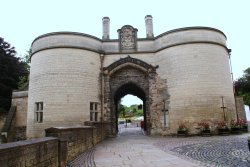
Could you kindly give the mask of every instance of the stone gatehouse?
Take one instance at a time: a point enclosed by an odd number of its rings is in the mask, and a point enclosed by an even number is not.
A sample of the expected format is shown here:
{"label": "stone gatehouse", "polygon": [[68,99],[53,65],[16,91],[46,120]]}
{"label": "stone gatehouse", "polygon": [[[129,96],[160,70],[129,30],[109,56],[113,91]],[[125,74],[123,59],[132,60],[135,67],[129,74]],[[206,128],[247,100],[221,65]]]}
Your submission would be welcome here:
{"label": "stone gatehouse", "polygon": [[86,34],[71,32],[60,32],[50,33],[37,37],[32,44],[32,51],[28,99],[27,134],[28,138],[44,136],[44,129],[52,127],[83,125],[87,121],[110,122],[109,133],[114,136],[117,132],[117,109],[119,100],[125,95],[130,94],[137,96],[143,101],[145,128],[147,134],[167,134],[176,133],[179,123],[186,122],[190,129],[191,133],[195,133],[195,125],[202,120],[213,121],[220,121],[225,118],[221,106],[225,106],[225,114],[226,122],[236,118],[235,102],[229,64],[230,52],[226,44],[226,37],[224,33],[214,28],[206,27],[186,27],[165,32],[154,37],[152,16],[148,15],[145,17],[146,31],[146,38],[137,38],[137,29],[127,24],[119,29],[117,39],[110,39],[110,20],[107,16],[103,18],[103,32],[102,39]]}

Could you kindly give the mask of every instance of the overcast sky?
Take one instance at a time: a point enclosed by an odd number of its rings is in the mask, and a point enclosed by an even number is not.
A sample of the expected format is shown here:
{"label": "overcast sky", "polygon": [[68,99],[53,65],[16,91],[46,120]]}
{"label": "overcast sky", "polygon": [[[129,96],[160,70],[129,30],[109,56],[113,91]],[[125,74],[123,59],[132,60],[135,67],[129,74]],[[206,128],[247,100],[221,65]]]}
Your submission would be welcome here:
{"label": "overcast sky", "polygon": [[107,16],[111,19],[110,28],[111,38],[118,38],[117,30],[124,25],[128,24],[138,29],[138,38],[145,38],[145,24],[144,19],[145,15],[153,15],[154,32],[155,36],[170,30],[183,27],[198,26],[204,26],[216,28],[224,32],[227,37],[227,44],[228,48],[232,49],[232,63],[234,79],[241,77],[244,70],[250,66],[250,56],[248,51],[250,35],[249,36],[250,24],[250,0],[159,0],[127,0],[123,1],[115,0],[42,0],[0,0],[1,19],[0,30],[0,36],[16,48],[18,55],[24,55],[29,48],[33,40],[38,36],[49,32],[66,31],[80,32],[92,35],[101,38],[102,36],[102,17]]}

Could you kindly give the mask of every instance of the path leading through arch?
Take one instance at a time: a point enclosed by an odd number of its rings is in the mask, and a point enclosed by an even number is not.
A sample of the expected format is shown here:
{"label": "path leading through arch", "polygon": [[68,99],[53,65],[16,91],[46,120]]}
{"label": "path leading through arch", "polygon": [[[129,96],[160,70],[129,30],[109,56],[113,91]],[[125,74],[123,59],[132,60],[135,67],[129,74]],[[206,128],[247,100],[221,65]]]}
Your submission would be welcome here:
{"label": "path leading through arch", "polygon": [[223,136],[203,137],[198,136],[181,138],[183,137],[151,137],[143,135],[142,131],[137,127],[122,129],[116,138],[110,138],[100,143],[94,148],[84,153],[71,163],[70,162],[69,167],[111,167],[185,167],[219,166],[234,167],[250,167],[250,153],[248,149],[247,140],[249,133],[238,135]]}
{"label": "path leading through arch", "polygon": [[141,127],[134,127],[130,128],[122,128],[119,133],[117,137],[106,140],[96,146],[94,154],[94,159],[96,167],[177,167],[175,166],[182,167],[197,167],[203,166],[200,164],[198,165],[183,159],[182,159],[163,151],[155,146],[154,147],[154,143],[158,140],[155,138],[149,137],[144,135],[140,128]]}

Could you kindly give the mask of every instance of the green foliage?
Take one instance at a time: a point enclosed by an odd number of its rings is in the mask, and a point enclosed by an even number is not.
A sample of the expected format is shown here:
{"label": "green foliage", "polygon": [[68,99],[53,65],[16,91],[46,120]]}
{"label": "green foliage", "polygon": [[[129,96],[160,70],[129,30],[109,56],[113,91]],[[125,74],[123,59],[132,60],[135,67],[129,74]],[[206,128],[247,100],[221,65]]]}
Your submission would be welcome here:
{"label": "green foliage", "polygon": [[123,105],[119,105],[118,111],[118,115],[120,118],[124,118],[135,117],[143,116],[143,111],[142,109],[138,109],[138,105],[132,105],[129,107]]}
{"label": "green foliage", "polygon": [[21,58],[21,63],[23,63],[25,69],[28,69],[26,70],[30,71],[30,60],[32,51],[31,48],[30,48],[24,56],[24,57]]}
{"label": "green foliage", "polygon": [[19,77],[18,86],[18,90],[26,90],[28,86],[28,76],[21,76]]}
{"label": "green foliage", "polygon": [[0,37],[0,106],[1,110],[3,110],[8,111],[10,107],[11,103],[12,90],[18,88],[19,77],[28,75],[28,70],[24,67],[24,63],[20,60],[20,58],[15,57],[16,53],[15,48],[10,45],[9,43],[5,42],[3,38]]}
{"label": "green foliage", "polygon": [[[26,90],[28,89],[29,79],[28,75],[23,75],[25,76],[20,76],[19,79],[18,86],[18,90]],[[21,58],[21,62],[26,70],[29,72],[30,70],[30,63],[31,51],[31,47],[28,52],[27,50],[27,52],[23,58]]]}
{"label": "green foliage", "polygon": [[250,106],[250,67],[248,68],[244,71],[243,77],[239,78],[235,83],[235,89],[236,95],[241,96],[243,97],[245,105],[246,105]]}
{"label": "green foliage", "polygon": [[127,107],[120,104],[118,110],[118,114],[120,118],[125,118],[125,113],[126,115],[125,111],[125,107]]}

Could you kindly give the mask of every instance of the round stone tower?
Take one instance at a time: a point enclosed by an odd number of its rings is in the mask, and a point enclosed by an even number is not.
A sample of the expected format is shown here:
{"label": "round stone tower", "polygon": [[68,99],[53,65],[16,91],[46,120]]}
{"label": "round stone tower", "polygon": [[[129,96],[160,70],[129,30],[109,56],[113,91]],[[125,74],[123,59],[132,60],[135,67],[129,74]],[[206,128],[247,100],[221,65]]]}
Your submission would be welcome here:
{"label": "round stone tower", "polygon": [[[234,96],[229,64],[229,51],[226,45],[226,37],[223,32],[213,28],[205,27],[189,27],[170,31],[158,36],[155,41],[158,52],[154,55],[159,59],[155,62],[159,65],[159,75],[163,78],[167,80],[167,85],[169,97],[169,111],[170,129],[171,133],[176,133],[176,129],[178,128],[178,124],[183,123],[187,124],[192,133],[195,133],[195,127],[199,121],[206,121],[211,125],[220,120],[230,121],[230,119],[236,118]],[[223,104],[226,108],[223,114]],[[222,97],[224,101],[222,102]]]}
{"label": "round stone tower", "polygon": [[51,127],[60,126],[82,125],[84,121],[89,120],[90,114],[90,103],[99,104],[99,96],[98,81],[100,65],[100,60],[99,55],[97,52],[101,47],[101,41],[94,37],[88,35],[77,33],[62,32],[58,33],[52,33],[43,35],[35,39],[32,45],[32,49],[31,66],[29,88],[28,116],[27,127],[27,138],[44,136],[44,129]]}

